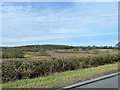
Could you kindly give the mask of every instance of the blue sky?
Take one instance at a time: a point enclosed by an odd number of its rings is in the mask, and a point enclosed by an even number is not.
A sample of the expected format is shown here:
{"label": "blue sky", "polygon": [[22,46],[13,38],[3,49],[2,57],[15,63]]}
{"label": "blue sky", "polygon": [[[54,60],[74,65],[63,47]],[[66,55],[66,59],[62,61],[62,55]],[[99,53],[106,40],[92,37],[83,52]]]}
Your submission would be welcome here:
{"label": "blue sky", "polygon": [[80,46],[97,45],[101,46],[102,45],[114,46],[118,41],[118,3],[116,2],[64,2],[24,2],[26,3],[20,2],[12,3],[3,3],[2,8],[2,24],[2,46],[18,46],[22,45],[49,44],[58,44],[71,45]]}

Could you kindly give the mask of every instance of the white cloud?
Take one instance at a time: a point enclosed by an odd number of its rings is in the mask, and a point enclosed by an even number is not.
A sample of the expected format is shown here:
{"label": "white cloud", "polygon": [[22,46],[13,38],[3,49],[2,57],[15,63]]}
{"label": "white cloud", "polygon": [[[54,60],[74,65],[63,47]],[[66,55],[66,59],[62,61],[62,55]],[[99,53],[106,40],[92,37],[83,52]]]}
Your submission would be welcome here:
{"label": "white cloud", "polygon": [[119,0],[43,0],[45,1],[41,0],[4,0],[4,2],[119,2]]}
{"label": "white cloud", "polygon": [[[55,9],[57,8],[53,8],[48,6],[47,5],[42,8],[42,5],[41,7],[37,6],[32,6],[33,3],[31,4],[28,3],[24,5],[20,4],[19,5],[15,5],[12,3],[4,3],[3,6],[3,42],[18,43],[22,43],[32,41],[43,40],[56,39],[63,38],[82,37],[98,36],[103,35],[115,35],[117,31],[116,29],[117,27],[117,3],[115,4],[110,4],[110,5],[106,3],[100,4],[99,3],[97,7],[97,4],[83,3],[72,3],[71,7],[58,10]],[[116,7],[111,7],[111,6],[115,6]]]}
{"label": "white cloud", "polygon": [[92,33],[84,34],[85,33],[81,34],[83,33],[79,34],[79,32],[77,35],[77,33],[70,35],[72,34],[66,34],[64,33],[63,35],[59,34],[48,35],[42,36],[26,37],[18,38],[6,38],[8,37],[4,38],[3,39],[4,42],[15,43],[23,43],[33,41],[47,40],[56,39],[60,39],[67,38],[80,37],[84,37],[82,38],[89,37],[98,36],[111,35],[115,35],[119,34],[115,32],[112,33],[98,33],[100,34],[96,33]]}

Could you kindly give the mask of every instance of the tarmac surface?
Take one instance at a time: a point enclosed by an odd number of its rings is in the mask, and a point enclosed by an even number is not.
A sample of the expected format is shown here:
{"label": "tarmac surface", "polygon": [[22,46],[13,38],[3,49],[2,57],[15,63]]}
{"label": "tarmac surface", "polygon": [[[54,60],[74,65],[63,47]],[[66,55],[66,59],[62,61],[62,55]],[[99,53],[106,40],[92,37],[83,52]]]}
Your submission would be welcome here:
{"label": "tarmac surface", "polygon": [[[78,88],[118,88],[119,84],[118,86],[119,83],[117,82],[120,82],[120,75],[118,75],[108,78],[98,81],[94,82],[81,86],[75,87]],[[72,88],[72,90],[73,90],[73,89]]]}

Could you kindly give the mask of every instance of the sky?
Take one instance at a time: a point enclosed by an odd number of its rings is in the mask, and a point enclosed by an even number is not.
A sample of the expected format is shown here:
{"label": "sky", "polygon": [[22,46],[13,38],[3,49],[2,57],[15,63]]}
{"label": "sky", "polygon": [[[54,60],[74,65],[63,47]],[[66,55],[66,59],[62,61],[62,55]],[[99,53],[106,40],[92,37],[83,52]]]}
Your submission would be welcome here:
{"label": "sky", "polygon": [[107,45],[110,46],[115,46],[116,43],[117,45],[118,39],[118,3],[116,2],[7,2],[2,4],[2,46],[12,46],[33,45],[39,45],[48,44],[63,45],[84,46],[92,45],[101,46]]}

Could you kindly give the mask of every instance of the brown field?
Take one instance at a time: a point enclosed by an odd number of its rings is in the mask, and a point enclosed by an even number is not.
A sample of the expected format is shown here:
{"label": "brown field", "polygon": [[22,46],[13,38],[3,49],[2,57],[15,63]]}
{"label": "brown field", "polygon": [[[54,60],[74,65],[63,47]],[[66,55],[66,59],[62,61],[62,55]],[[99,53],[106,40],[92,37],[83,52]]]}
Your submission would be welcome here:
{"label": "brown field", "polygon": [[[45,51],[51,56],[41,56],[40,57],[39,52],[25,52],[25,58],[32,58],[42,60],[49,60],[53,58],[62,58],[75,57],[79,57],[77,58],[81,57],[92,56],[101,55],[112,54],[116,54],[119,52],[117,50],[107,49],[100,49],[92,50],[84,51],[80,50],[76,51],[72,49],[58,49],[56,50],[51,50]],[[97,54],[93,54],[96,53],[97,50]]]}
{"label": "brown field", "polygon": [[74,53],[57,53],[52,51],[48,51],[49,54],[53,57],[75,57],[88,56],[92,56],[92,54],[86,54]]}

